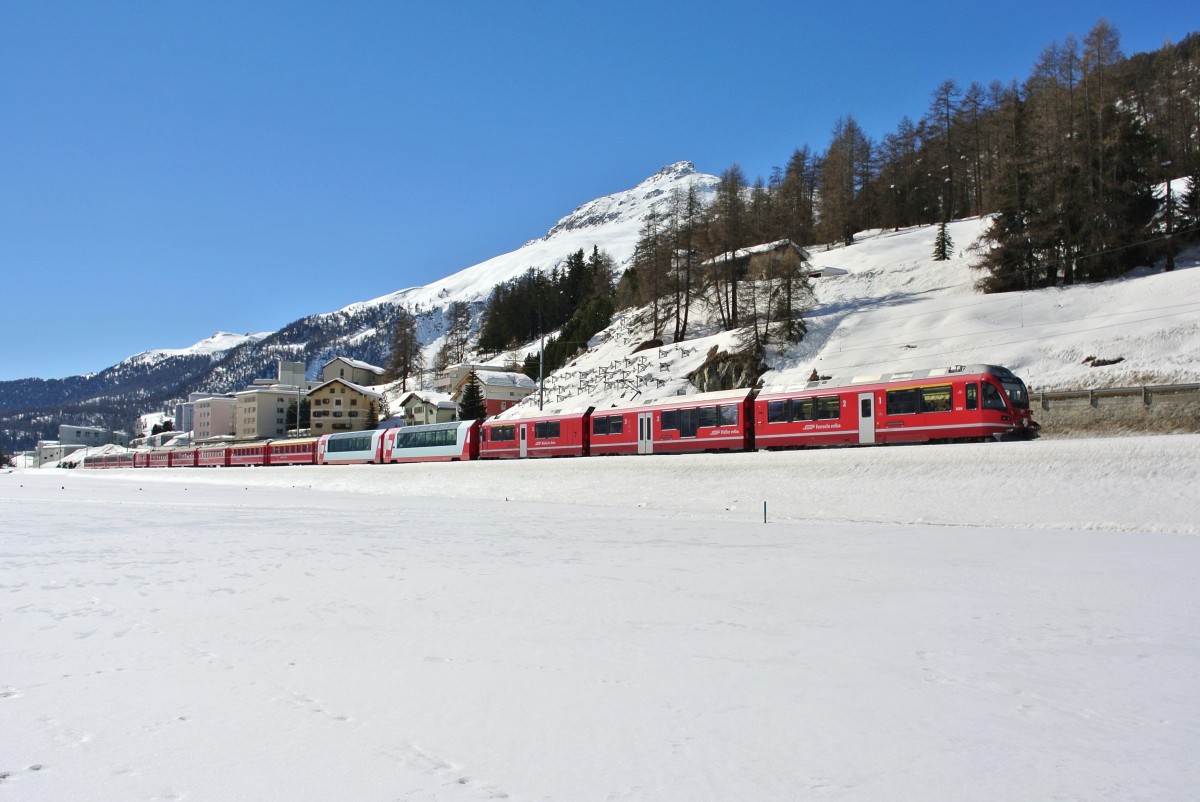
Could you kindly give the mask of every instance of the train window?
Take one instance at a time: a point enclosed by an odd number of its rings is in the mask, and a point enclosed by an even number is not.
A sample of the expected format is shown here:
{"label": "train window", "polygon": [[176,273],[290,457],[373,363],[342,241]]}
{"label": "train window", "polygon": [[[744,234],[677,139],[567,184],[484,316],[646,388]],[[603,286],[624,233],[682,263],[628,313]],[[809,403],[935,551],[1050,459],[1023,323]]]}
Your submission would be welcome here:
{"label": "train window", "polygon": [[700,410],[696,408],[679,410],[679,427],[680,437],[695,437],[697,433],[700,420]]}
{"label": "train window", "polygon": [[828,396],[815,398],[816,414],[816,419],[820,420],[825,419],[836,419],[840,418],[840,400],[838,396]]}
{"label": "train window", "polygon": [[789,420],[793,421],[800,420],[810,420],[815,419],[814,410],[814,399],[810,398],[792,399],[790,403],[790,413]]}
{"label": "train window", "polygon": [[544,422],[539,422],[535,424],[535,438],[557,438],[560,436],[561,426],[559,421],[546,421]]}
{"label": "train window", "polygon": [[920,412],[936,412],[951,411],[951,385],[920,388]]}
{"label": "train window", "polygon": [[722,426],[736,426],[738,423],[738,409],[737,405],[729,404],[731,405],[721,405],[718,409],[718,423]]}
{"label": "train window", "polygon": [[965,388],[966,410],[976,410],[978,407],[978,386],[974,383],[968,383]]}
{"label": "train window", "polygon": [[602,417],[593,419],[593,433],[600,435],[615,435],[623,433],[623,417],[619,416],[614,416]]}
{"label": "train window", "polygon": [[911,414],[917,412],[918,404],[917,389],[907,389],[905,390],[894,390],[886,392],[886,406],[888,415]]}
{"label": "train window", "polygon": [[984,381],[982,384],[983,408],[1003,411],[1007,411],[1007,404],[996,387]]}
{"label": "train window", "polygon": [[512,425],[504,425],[502,426],[496,426],[491,428],[491,436],[493,442],[511,441],[515,441],[515,427]]}
{"label": "train window", "polygon": [[698,425],[701,427],[715,427],[717,424],[717,407],[704,407],[699,409],[699,420]]}
{"label": "train window", "polygon": [[661,430],[679,430],[679,410],[667,410],[662,412],[661,421]]}
{"label": "train window", "polygon": [[786,407],[788,402],[782,401],[771,401],[767,403],[767,419],[768,423],[788,422],[788,417]]}

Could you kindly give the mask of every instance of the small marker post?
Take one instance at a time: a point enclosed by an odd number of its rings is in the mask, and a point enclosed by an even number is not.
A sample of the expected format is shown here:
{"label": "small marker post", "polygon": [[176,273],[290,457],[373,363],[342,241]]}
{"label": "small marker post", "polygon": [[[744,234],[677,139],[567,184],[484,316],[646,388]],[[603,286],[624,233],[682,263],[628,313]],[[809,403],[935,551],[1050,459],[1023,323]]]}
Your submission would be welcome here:
{"label": "small marker post", "polygon": [[763,506],[763,521],[765,525],[767,522],[767,503],[768,502],[764,501]]}

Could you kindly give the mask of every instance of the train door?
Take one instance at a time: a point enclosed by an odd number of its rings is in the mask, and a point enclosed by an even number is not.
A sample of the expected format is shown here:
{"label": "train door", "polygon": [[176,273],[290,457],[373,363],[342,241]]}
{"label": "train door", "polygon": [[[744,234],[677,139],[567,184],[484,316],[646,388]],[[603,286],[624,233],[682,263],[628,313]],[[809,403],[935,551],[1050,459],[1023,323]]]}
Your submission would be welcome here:
{"label": "train door", "polygon": [[527,435],[528,424],[518,424],[519,436],[519,458],[527,458],[528,454]]}
{"label": "train door", "polygon": [[859,444],[872,444],[876,442],[873,402],[873,393],[859,393],[858,397],[859,407]]}
{"label": "train door", "polygon": [[638,454],[653,454],[653,412],[643,412],[638,414]]}

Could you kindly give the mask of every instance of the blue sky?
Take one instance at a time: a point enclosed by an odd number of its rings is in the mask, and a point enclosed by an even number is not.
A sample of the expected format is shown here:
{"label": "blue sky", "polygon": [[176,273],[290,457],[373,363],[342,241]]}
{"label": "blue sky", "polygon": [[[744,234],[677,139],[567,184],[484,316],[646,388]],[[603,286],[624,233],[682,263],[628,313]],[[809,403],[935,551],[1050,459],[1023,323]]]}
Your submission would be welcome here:
{"label": "blue sky", "polygon": [[1182,2],[843,3],[753,2],[387,2],[0,2],[0,380],[94,372],[145,349],[185,347],[218,331],[268,331],[301,317],[433,280],[518,247],[588,200],[633,186],[663,166],[684,159],[713,174],[739,163],[750,179],[767,175],[800,145],[823,151],[837,118],[851,113],[874,139],[892,131],[902,116],[921,117],[938,83],[1024,79],[1043,48],[1073,32],[1080,40],[1102,15],[1120,31],[1125,54],[1154,49],[1199,27]]}

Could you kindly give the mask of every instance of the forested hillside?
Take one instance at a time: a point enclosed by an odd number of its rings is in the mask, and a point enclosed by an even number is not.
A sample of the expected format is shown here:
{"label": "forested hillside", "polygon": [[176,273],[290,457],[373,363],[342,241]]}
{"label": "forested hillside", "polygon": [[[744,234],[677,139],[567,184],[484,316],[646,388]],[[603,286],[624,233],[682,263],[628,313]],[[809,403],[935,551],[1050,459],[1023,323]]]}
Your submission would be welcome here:
{"label": "forested hillside", "polygon": [[[1200,34],[1193,33],[1152,53],[1123,56],[1118,32],[1102,20],[1080,42],[1071,36],[1047,46],[1023,83],[946,81],[931,91],[929,106],[916,118],[901,118],[893,132],[873,141],[850,114],[834,123],[831,139],[822,153],[806,145],[795,150],[782,168],[746,189],[749,198],[738,246],[787,237],[802,245],[847,241],[859,230],[943,223],[959,218],[999,213],[999,221],[980,249],[981,287],[989,292],[1106,279],[1197,238],[1197,207],[1194,179],[1187,196],[1157,197],[1152,189],[1171,179],[1196,176],[1200,166]],[[746,184],[736,165],[722,179]]]}

